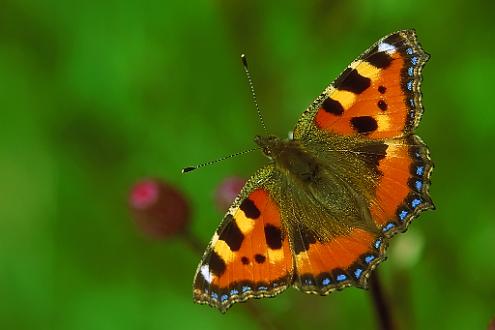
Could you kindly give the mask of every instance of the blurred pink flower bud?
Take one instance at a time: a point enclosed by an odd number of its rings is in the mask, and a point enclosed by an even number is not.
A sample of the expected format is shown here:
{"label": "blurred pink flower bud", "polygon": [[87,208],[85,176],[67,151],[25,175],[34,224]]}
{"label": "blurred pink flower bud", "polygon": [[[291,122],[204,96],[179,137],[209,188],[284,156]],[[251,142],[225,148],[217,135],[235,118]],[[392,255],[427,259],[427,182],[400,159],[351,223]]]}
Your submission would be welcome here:
{"label": "blurred pink flower bud", "polygon": [[221,212],[225,212],[230,206],[237,196],[246,182],[246,180],[240,177],[236,176],[231,176],[233,177],[228,177],[223,180],[218,186],[215,193],[215,200],[217,207]]}
{"label": "blurred pink flower bud", "polygon": [[139,228],[149,236],[160,239],[164,239],[176,234],[183,234],[190,221],[190,209],[187,201],[181,192],[162,180],[158,179],[144,179],[135,183],[130,192],[129,201],[130,207],[135,220]]}

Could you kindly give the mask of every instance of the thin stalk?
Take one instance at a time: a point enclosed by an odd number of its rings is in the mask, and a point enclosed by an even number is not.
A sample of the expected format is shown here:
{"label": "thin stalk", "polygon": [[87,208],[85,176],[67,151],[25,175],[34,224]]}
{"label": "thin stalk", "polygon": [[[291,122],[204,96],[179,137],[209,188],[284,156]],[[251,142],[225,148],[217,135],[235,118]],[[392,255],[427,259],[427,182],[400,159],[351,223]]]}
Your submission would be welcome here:
{"label": "thin stalk", "polygon": [[378,316],[379,328],[385,330],[393,330],[397,328],[394,325],[390,311],[389,305],[383,291],[377,272],[375,270],[370,278],[370,290],[376,312]]}

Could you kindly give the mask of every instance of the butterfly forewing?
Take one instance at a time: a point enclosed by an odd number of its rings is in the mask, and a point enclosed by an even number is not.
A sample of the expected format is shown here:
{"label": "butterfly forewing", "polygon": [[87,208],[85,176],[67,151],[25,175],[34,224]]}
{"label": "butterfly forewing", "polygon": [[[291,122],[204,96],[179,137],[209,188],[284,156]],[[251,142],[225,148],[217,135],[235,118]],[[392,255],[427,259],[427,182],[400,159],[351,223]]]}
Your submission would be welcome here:
{"label": "butterfly forewing", "polygon": [[286,232],[281,222],[279,206],[273,196],[278,196],[273,190],[278,188],[277,176],[272,166],[267,166],[249,180],[237,200],[227,213],[223,221],[217,230],[198,267],[193,288],[195,302],[208,304],[224,312],[235,302],[244,301],[250,298],[257,298],[273,296],[281,292],[292,282],[292,257]]}
{"label": "butterfly forewing", "polygon": [[294,138],[299,138],[315,127],[330,132],[342,135],[365,135],[371,139],[397,137],[410,133],[419,123],[423,111],[420,90],[422,69],[429,56],[423,50],[417,41],[414,30],[404,30],[389,35],[381,39],[348,66],[344,72],[330,85],[324,91],[305,112],[294,130]]}

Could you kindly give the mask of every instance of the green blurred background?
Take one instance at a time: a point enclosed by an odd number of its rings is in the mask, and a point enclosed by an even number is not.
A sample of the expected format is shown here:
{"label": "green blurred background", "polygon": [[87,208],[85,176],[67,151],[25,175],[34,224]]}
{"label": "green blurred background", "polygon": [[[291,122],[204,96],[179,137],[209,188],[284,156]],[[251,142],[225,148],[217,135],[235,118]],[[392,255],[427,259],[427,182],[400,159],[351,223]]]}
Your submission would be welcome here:
{"label": "green blurred background", "polygon": [[[393,305],[392,312],[403,329],[484,329],[495,312],[494,138],[493,79],[494,75],[494,1],[326,1],[288,2],[210,0],[192,1],[63,1],[3,0],[0,4],[0,292],[0,329],[252,329],[260,326],[239,303],[224,316],[209,307],[192,304],[191,282],[201,255],[179,239],[157,240],[147,237],[136,226],[127,207],[128,190],[137,179],[150,176],[163,178],[183,191],[191,203],[193,218],[191,230],[206,245],[222,216],[213,203],[213,192],[223,177],[236,174],[247,177],[265,161],[260,154],[250,154],[183,176],[179,168],[249,148],[254,135],[262,132],[238,56],[246,51],[268,128],[284,137],[310,102],[352,60],[380,37],[398,29],[416,27],[420,42],[432,56],[424,71],[424,101],[426,112],[418,132],[429,145],[436,165],[431,192],[438,210],[421,215],[406,234],[392,241],[388,260],[378,268],[384,288]],[[276,298],[255,301],[267,319],[285,328],[317,327],[338,329],[375,328],[376,318],[368,291],[349,289],[323,297],[305,295],[291,289]]]}

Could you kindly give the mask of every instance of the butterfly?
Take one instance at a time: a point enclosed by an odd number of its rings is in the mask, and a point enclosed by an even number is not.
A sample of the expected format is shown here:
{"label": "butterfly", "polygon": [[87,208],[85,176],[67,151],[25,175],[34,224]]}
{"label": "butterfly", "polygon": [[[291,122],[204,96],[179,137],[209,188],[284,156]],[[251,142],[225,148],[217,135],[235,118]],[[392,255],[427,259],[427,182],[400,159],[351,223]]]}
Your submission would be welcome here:
{"label": "butterfly", "polygon": [[428,148],[414,132],[420,121],[423,111],[421,90],[422,70],[429,56],[418,43],[415,30],[402,30],[383,37],[348,66],[333,83],[328,86],[301,116],[294,129],[292,138],[282,139],[275,136],[256,136],[255,141],[270,162],[249,179],[228,211],[209,244],[197,269],[193,284],[193,300],[217,308],[223,313],[236,302],[243,302],[251,298],[273,297],[291,286],[303,292],[322,295],[351,286],[366,288],[370,273],[384,258],[389,239],[397,233],[405,231],[412,220],[422,211],[435,208],[429,194],[430,176],[433,167]]}

